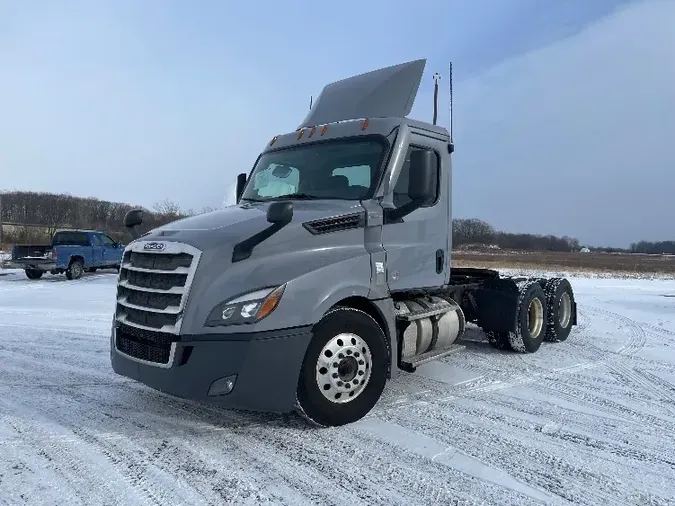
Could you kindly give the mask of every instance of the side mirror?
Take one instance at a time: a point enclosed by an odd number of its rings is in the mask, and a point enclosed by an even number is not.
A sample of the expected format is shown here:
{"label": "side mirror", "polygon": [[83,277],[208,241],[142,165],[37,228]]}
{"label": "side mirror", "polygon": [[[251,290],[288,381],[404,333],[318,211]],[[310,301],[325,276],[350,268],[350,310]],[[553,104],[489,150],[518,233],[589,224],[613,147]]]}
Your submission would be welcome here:
{"label": "side mirror", "polygon": [[291,202],[284,202],[274,201],[276,202],[271,202],[267,210],[267,222],[275,224],[287,224],[292,220],[293,214],[293,206]]}
{"label": "side mirror", "polygon": [[408,194],[412,201],[416,202],[418,207],[434,201],[436,197],[436,193],[438,166],[437,158],[435,152],[431,150],[416,150],[411,153],[410,158],[410,165]]}
{"label": "side mirror", "polygon": [[413,151],[410,156],[409,180],[408,185],[408,195],[411,200],[400,207],[396,208],[389,208],[384,210],[385,223],[396,223],[409,214],[423,206],[434,201],[436,197],[438,177],[438,162],[437,157],[434,151],[427,149]]}
{"label": "side mirror", "polygon": [[135,229],[135,227],[141,225],[143,222],[143,211],[140,209],[132,209],[125,214],[124,221],[124,225],[129,231],[133,239],[137,239],[140,235]]}
{"label": "side mirror", "polygon": [[143,211],[140,209],[134,209],[127,212],[124,218],[124,227],[130,228],[138,226],[143,223]]}
{"label": "side mirror", "polygon": [[236,202],[238,203],[241,198],[247,181],[247,176],[245,173],[241,173],[237,175],[236,194]]}

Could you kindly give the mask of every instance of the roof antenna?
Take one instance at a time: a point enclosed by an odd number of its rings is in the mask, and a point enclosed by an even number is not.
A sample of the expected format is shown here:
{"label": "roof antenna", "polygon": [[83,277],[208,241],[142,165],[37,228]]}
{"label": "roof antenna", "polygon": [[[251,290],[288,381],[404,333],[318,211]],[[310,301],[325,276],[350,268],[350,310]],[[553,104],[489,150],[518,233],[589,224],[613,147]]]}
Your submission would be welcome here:
{"label": "roof antenna", "polygon": [[438,101],[438,94],[439,86],[438,82],[441,77],[439,73],[435,73],[433,76],[435,84],[434,85],[434,97],[433,120],[433,125],[437,125]]}
{"label": "roof antenna", "polygon": [[312,109],[313,101],[313,96],[310,96],[310,104],[309,108],[310,110]]}
{"label": "roof antenna", "polygon": [[450,62],[449,67],[449,97],[450,119],[450,141],[454,146],[453,131],[453,98],[452,75],[452,62]]}

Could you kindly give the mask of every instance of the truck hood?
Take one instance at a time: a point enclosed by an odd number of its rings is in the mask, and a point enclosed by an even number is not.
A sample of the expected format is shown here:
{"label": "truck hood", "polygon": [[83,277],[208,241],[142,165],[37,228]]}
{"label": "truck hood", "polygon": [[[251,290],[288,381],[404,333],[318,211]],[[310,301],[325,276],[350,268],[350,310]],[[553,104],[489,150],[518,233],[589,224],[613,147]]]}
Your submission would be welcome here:
{"label": "truck hood", "polygon": [[313,234],[303,226],[305,222],[366,211],[359,201],[324,201],[293,201],[294,213],[290,223],[255,247],[249,258],[232,263],[232,253],[236,244],[271,226],[266,219],[267,203],[246,203],[230,206],[217,211],[177,221],[154,230],[139,240],[189,243],[201,251],[201,257],[190,291],[201,295],[188,299],[184,317],[184,331],[188,333],[202,327],[208,312],[219,302],[246,292],[271,286],[277,286],[305,275],[320,275],[328,269],[337,269],[347,274],[361,268],[359,276],[365,286],[369,286],[371,272],[369,254],[365,246],[364,229],[359,227],[329,233]]}
{"label": "truck hood", "polygon": [[[270,225],[266,219],[267,210],[269,203],[242,203],[223,208],[223,209],[175,221],[151,231],[149,237],[171,237],[183,231],[180,235],[194,240],[202,236],[205,231],[215,232],[215,235],[222,235],[231,240],[235,239],[242,240],[249,236],[254,234]],[[333,216],[363,211],[364,210],[359,201],[323,200],[321,201],[293,201],[294,214],[292,222],[288,226],[300,225],[305,222]]]}
{"label": "truck hood", "polygon": [[[241,203],[212,212],[176,221],[153,230],[139,240],[169,241],[182,242],[192,245],[202,251],[207,258],[212,251],[223,261],[232,258],[232,252],[235,245],[272,226],[266,219],[268,203]],[[343,232],[317,235],[313,235],[302,225],[307,222],[365,211],[359,201],[323,200],[321,201],[293,201],[293,221],[255,247],[251,258],[272,255],[283,252],[331,248],[336,244],[345,246],[350,245],[363,247],[363,230],[358,231],[357,236],[347,238]],[[251,262],[247,260],[236,264]]]}

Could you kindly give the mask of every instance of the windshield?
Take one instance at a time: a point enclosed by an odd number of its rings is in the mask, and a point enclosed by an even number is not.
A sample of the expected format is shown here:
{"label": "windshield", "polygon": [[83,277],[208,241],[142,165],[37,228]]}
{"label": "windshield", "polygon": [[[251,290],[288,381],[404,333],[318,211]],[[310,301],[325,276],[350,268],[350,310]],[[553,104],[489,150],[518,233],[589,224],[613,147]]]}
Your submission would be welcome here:
{"label": "windshield", "polygon": [[328,199],[361,200],[371,195],[377,182],[382,158],[386,149],[386,142],[380,138],[356,139],[333,141],[304,146],[298,146],[268,153],[261,156],[242,195],[243,200],[263,201],[286,197],[300,199]]}

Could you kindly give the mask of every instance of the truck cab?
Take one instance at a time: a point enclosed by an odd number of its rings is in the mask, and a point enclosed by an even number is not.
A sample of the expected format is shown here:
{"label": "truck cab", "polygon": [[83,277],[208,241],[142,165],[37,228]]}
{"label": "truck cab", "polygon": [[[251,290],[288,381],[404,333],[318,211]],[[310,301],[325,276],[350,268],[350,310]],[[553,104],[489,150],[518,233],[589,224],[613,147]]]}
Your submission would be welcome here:
{"label": "truck cab", "polygon": [[117,373],[174,395],[232,407],[279,412],[295,410],[318,425],[342,425],[362,418],[377,402],[388,380],[401,370],[411,374],[419,366],[463,349],[459,341],[468,321],[484,329],[492,346],[506,351],[535,352],[544,340],[563,341],[576,321],[576,306],[568,280],[502,278],[495,270],[451,269],[451,231],[452,143],[447,129],[408,118],[426,62],[418,60],[357,76],[326,86],[310,113],[294,132],[273,136],[248,173],[238,176],[237,203],[218,211],[173,222],[139,237],[134,228],[142,222],[141,211],[130,212],[124,222],[136,237],[125,250],[118,283],[117,304],[111,331],[111,364]]}

